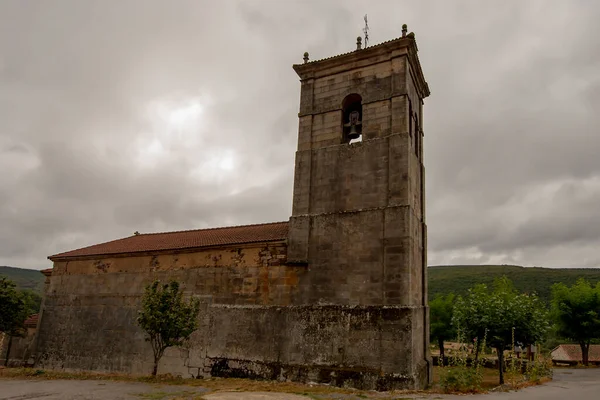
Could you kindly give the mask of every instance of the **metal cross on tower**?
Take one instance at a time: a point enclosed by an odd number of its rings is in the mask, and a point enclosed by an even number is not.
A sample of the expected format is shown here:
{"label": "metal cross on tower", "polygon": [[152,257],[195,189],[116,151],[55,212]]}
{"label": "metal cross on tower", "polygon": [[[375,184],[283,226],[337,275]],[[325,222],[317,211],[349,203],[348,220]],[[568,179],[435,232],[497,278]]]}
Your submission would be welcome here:
{"label": "metal cross on tower", "polygon": [[365,23],[365,27],[363,28],[364,36],[364,47],[366,48],[368,45],[368,40],[369,38],[368,33],[369,29],[367,17],[367,14],[365,14],[364,19]]}

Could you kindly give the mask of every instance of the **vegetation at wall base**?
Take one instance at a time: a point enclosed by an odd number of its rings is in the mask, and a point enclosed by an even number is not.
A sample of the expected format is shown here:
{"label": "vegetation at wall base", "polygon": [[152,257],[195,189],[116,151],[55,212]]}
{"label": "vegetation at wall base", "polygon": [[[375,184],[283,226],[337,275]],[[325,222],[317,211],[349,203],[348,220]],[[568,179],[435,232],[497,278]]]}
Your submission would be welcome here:
{"label": "vegetation at wall base", "polygon": [[[452,393],[456,392],[463,393],[477,393],[483,391],[482,385],[483,379],[483,363],[481,359],[475,360],[468,366],[468,361],[467,350],[468,346],[465,342],[462,331],[458,331],[458,341],[461,345],[457,353],[449,357],[449,362],[447,366],[442,365],[440,373],[440,386],[445,393]],[[483,343],[483,348],[485,348],[485,340],[486,336],[484,336]]]}

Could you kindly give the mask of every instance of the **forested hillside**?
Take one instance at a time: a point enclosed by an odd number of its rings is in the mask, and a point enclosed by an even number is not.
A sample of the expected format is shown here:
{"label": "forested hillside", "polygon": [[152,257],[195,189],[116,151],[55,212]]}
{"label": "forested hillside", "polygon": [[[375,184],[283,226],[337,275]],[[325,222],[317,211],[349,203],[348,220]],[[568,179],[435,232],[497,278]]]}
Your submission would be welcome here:
{"label": "forested hillside", "polygon": [[0,276],[4,276],[6,277],[15,283],[18,289],[29,289],[41,294],[45,277],[39,270],[35,270],[11,267],[4,266],[0,266]]}
{"label": "forested hillside", "polygon": [[527,268],[518,266],[500,265],[472,265],[464,266],[455,265],[451,266],[433,266],[428,268],[429,298],[433,299],[437,294],[445,294],[449,293],[462,294],[478,283],[492,284],[495,278],[505,275],[511,280],[519,291],[527,293],[536,292],[544,301],[549,302],[551,295],[551,286],[555,283],[561,282],[571,287],[581,276],[594,284],[600,281],[600,268],[538,268]]}

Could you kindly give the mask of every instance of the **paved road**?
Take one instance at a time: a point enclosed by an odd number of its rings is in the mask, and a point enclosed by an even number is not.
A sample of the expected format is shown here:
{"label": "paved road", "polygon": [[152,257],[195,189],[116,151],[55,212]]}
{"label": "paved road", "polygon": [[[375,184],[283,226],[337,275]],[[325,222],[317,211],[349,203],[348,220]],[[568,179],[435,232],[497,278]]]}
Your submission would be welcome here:
{"label": "paved road", "polygon": [[[267,393],[222,393],[207,394],[205,389],[197,387],[183,386],[155,385],[140,383],[109,381],[39,380],[26,380],[0,379],[0,400],[119,400],[148,399],[157,400],[192,399],[202,395],[205,400],[306,400],[308,397],[287,394]],[[403,395],[398,398],[440,399],[499,400],[525,400],[600,399],[600,369],[563,369],[555,370],[554,381],[541,386],[527,388],[517,392],[499,393],[492,393],[484,395],[464,396],[432,395],[428,397]],[[357,396],[337,394],[325,397],[317,396],[312,397],[317,399],[358,400]]]}
{"label": "paved road", "polygon": [[[492,393],[484,395],[477,395],[469,397],[469,400],[511,400],[515,399],[524,400],[559,400],[600,399],[600,369],[596,368],[592,369],[555,369],[552,381],[543,385],[526,388],[517,392],[499,393]],[[442,396],[443,399],[454,399],[456,396]]]}
{"label": "paved road", "polygon": [[32,399],[51,400],[129,400],[136,399],[169,400],[176,398],[186,399],[201,395],[207,391],[203,388],[162,385],[152,385],[143,383],[110,381],[84,380],[11,380],[0,380],[0,400],[28,400]]}

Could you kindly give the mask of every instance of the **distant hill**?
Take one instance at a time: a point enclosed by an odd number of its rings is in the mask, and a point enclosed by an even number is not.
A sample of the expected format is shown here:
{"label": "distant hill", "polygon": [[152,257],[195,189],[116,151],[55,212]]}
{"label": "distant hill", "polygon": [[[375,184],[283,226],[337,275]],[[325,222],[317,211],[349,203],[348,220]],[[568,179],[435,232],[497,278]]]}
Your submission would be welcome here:
{"label": "distant hill", "polygon": [[551,286],[555,283],[561,282],[569,286],[573,284],[582,277],[595,284],[600,280],[600,268],[556,268],[524,267],[508,265],[453,265],[451,266],[432,266],[428,268],[429,298],[433,298],[438,294],[445,294],[450,293],[463,294],[470,288],[479,283],[492,284],[495,278],[505,275],[511,280],[519,291],[529,293],[536,292],[544,301],[549,302],[551,297]]}
{"label": "distant hill", "polygon": [[4,276],[13,281],[19,289],[30,289],[41,294],[42,292],[45,278],[43,274],[41,274],[39,270],[35,270],[19,268],[4,266],[0,266],[0,276]]}

